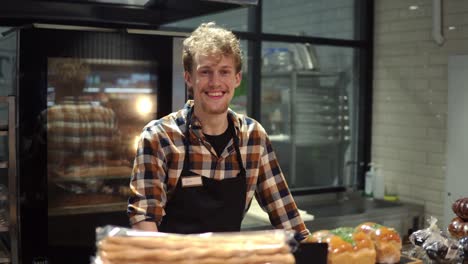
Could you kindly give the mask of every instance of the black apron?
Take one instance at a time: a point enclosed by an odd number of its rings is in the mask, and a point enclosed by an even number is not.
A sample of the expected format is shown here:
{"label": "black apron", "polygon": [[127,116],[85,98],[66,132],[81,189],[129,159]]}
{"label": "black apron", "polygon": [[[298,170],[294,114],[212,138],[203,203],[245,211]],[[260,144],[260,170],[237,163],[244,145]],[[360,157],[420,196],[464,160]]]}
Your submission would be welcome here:
{"label": "black apron", "polygon": [[[190,157],[189,152],[190,146],[189,127],[190,127],[192,107],[188,112],[184,143],[185,147],[185,155],[183,169],[173,194],[167,203],[165,209],[166,214],[158,227],[159,231],[163,232],[185,234],[189,234],[209,232],[227,232],[240,231],[241,224],[245,208],[246,198],[246,172],[242,160],[239,148],[239,140],[237,136],[233,124],[231,132],[233,140],[240,171],[236,177],[222,180],[218,180],[210,179],[194,173],[190,171]],[[184,187],[182,184],[184,177],[193,177],[191,176],[201,177],[201,186]],[[228,121],[233,122],[229,116]]]}

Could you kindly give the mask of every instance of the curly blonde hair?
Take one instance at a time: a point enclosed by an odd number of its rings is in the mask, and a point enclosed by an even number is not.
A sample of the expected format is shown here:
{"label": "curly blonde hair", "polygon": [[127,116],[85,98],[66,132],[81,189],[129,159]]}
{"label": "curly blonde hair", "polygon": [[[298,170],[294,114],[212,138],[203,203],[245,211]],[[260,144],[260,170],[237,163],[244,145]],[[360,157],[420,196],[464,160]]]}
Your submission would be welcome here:
{"label": "curly blonde hair", "polygon": [[224,55],[232,55],[234,59],[235,65],[236,73],[240,72],[242,68],[242,52],[240,46],[240,42],[232,32],[221,27],[217,26],[215,22],[211,22],[207,23],[203,23],[196,29],[192,33],[189,37],[184,40],[183,45],[183,60],[184,70],[191,73],[193,69],[193,63],[195,55],[213,55],[217,56]]}

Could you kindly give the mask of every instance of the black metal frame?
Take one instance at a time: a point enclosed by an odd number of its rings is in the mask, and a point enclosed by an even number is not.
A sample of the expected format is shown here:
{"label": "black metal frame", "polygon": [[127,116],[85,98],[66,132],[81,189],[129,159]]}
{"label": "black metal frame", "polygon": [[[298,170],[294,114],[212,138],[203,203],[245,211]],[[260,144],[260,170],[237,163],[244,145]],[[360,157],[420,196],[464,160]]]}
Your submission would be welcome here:
{"label": "black metal frame", "polygon": [[239,5],[226,3],[212,2],[200,0],[192,0],[150,1],[149,6],[143,7],[99,3],[90,1],[50,0],[16,0],[14,1],[3,1],[0,10],[0,24],[4,26],[15,26],[39,22],[60,24],[113,27],[122,27],[135,26],[141,28],[155,28],[162,24],[182,19],[239,7]]}
{"label": "black metal frame", "polygon": [[364,189],[365,173],[371,160],[372,130],[372,113],[373,91],[373,50],[374,44],[373,40],[374,20],[374,0],[364,0],[362,1],[357,1],[358,4],[356,8],[357,12],[363,12],[357,15],[357,17],[364,17],[366,21],[361,21],[360,30],[361,38],[365,40],[364,45],[361,49],[360,56],[360,72],[362,79],[362,87],[360,95],[360,108],[359,117],[360,122],[358,126],[359,127],[358,152],[358,167],[357,171],[358,181],[358,188]]}

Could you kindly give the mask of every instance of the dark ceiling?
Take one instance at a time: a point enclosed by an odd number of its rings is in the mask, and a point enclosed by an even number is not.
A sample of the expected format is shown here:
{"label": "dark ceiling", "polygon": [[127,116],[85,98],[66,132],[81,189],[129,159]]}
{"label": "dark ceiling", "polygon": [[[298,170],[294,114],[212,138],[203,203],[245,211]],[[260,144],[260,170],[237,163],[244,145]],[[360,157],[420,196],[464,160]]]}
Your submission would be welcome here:
{"label": "dark ceiling", "polygon": [[153,28],[165,23],[171,22],[183,19],[240,7],[240,5],[236,4],[224,3],[200,0],[8,0],[2,2],[0,9],[0,25],[17,25],[40,22],[45,23],[59,23],[100,26],[135,26]]}

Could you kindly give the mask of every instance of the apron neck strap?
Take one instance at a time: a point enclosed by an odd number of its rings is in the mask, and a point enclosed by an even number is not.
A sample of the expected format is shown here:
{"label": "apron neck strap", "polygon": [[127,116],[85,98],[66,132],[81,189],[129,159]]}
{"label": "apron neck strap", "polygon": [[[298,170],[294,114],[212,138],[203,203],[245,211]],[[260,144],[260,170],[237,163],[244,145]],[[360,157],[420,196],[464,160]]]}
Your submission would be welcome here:
{"label": "apron neck strap", "polygon": [[186,120],[186,127],[183,143],[184,141],[185,154],[183,166],[183,170],[187,171],[190,170],[189,148],[190,144],[190,134],[189,130],[190,130],[192,116],[193,106],[192,107],[188,109]]}
{"label": "apron neck strap", "polygon": [[246,175],[246,171],[243,165],[243,163],[240,151],[239,142],[239,137],[237,136],[236,129],[230,116],[228,116],[229,127],[230,125],[231,127],[231,134],[234,142],[234,146],[236,154],[237,159],[240,167],[240,173],[245,176]]}

